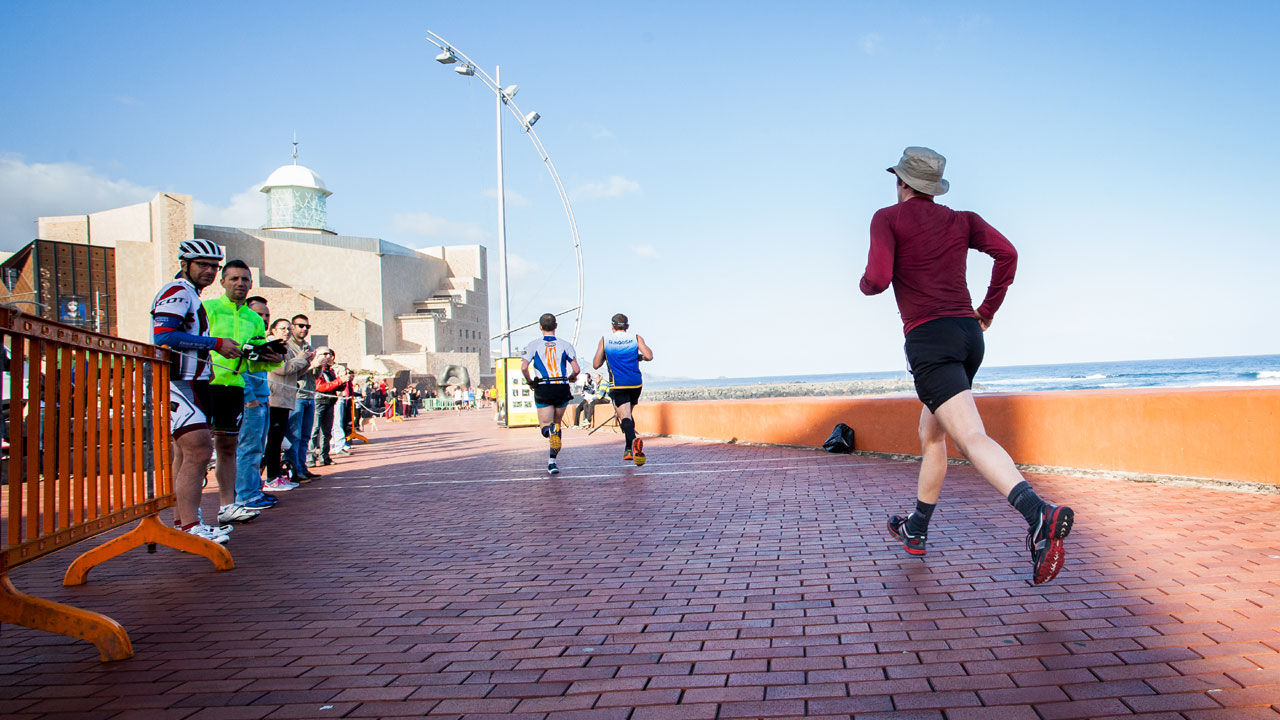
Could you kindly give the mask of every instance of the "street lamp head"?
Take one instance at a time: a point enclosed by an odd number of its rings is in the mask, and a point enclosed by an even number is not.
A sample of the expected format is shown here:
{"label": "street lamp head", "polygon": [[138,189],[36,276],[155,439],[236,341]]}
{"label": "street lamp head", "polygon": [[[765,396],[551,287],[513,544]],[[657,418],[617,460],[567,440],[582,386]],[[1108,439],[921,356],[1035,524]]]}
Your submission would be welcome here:
{"label": "street lamp head", "polygon": [[446,47],[440,54],[435,57],[436,61],[442,64],[452,64],[457,62],[457,58],[451,49]]}
{"label": "street lamp head", "polygon": [[535,112],[529,112],[524,118],[524,124],[526,129],[531,128],[540,118],[539,113]]}
{"label": "street lamp head", "polygon": [[501,92],[504,100],[512,100],[517,93],[519,89],[518,85],[513,84],[505,88]]}
{"label": "street lamp head", "polygon": [[475,72],[473,67],[469,64],[464,64],[457,67],[453,70],[460,75],[467,76],[474,76]]}

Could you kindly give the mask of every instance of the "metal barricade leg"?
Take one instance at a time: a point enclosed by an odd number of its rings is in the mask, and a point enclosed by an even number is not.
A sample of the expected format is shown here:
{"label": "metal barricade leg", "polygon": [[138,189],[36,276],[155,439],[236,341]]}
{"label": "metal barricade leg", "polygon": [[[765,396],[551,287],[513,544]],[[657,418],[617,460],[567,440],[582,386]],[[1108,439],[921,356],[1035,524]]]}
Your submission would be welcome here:
{"label": "metal barricade leg", "polygon": [[104,662],[123,660],[133,656],[133,649],[127,633],[119,623],[102,614],[27,595],[16,590],[7,574],[0,574],[0,623],[8,623],[81,639],[94,644]]}
{"label": "metal barricade leg", "polygon": [[164,525],[155,514],[141,519],[134,529],[79,556],[69,567],[64,577],[64,587],[83,584],[92,568],[123,553],[146,544],[157,544],[205,557],[212,561],[216,570],[229,570],[234,568],[234,560],[227,549],[216,543]]}

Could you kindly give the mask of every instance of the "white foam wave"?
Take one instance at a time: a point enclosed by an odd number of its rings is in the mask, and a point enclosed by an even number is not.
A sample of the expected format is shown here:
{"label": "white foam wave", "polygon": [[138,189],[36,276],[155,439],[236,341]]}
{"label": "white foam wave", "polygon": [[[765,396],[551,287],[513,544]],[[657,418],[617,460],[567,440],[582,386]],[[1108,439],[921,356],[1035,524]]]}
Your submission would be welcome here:
{"label": "white foam wave", "polygon": [[1104,379],[1108,377],[1106,374],[1097,373],[1089,375],[1084,378],[1085,380],[1089,380]]}
{"label": "white foam wave", "polygon": [[1086,377],[1073,376],[1061,377],[1041,377],[989,380],[977,378],[976,382],[985,385],[1023,385],[1032,384],[1037,385],[1052,384],[1053,385],[1105,378],[1109,377],[1100,373]]}
{"label": "white foam wave", "polygon": [[1207,382],[1190,385],[1187,387],[1257,387],[1262,386],[1266,387],[1275,386],[1280,386],[1280,373],[1275,376],[1262,378],[1250,381],[1242,380],[1228,380]]}
{"label": "white foam wave", "polygon": [[1261,371],[1257,374],[1259,379],[1280,379],[1280,371]]}

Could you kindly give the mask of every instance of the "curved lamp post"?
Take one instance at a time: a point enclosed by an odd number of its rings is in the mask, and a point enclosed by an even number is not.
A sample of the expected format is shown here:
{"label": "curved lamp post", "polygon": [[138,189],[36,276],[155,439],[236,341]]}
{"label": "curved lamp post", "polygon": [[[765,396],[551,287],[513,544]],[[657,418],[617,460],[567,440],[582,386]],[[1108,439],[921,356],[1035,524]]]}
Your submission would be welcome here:
{"label": "curved lamp post", "polygon": [[467,56],[435,33],[428,31],[427,40],[442,51],[434,59],[445,66],[460,63],[453,70],[462,76],[479,78],[495,95],[497,107],[497,157],[498,233],[500,264],[500,308],[502,332],[492,339],[501,338],[504,357],[511,357],[510,337],[512,332],[537,324],[530,323],[518,328],[511,328],[510,317],[505,230],[505,203],[503,179],[502,109],[505,105],[529,137],[550,175],[560,198],[569,223],[576,261],[578,282],[577,305],[557,314],[561,315],[577,311],[572,342],[576,345],[581,328],[583,300],[583,267],[580,240],[569,198],[546,150],[532,127],[541,118],[537,112],[521,113],[513,99],[519,88],[516,84],[502,88],[499,80],[500,68],[496,67],[493,78]]}

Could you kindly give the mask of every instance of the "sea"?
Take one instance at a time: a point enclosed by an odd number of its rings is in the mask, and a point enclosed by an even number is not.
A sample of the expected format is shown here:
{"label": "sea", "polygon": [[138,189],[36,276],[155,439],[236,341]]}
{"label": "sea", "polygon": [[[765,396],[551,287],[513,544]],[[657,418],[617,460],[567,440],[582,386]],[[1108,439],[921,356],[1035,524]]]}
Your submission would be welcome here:
{"label": "sea", "polygon": [[[1280,386],[1280,355],[1245,356],[1075,363],[1060,364],[982,367],[975,379],[979,392],[1021,392],[1137,388],[1250,387]],[[648,379],[646,388],[720,387],[789,382],[815,383],[860,380],[882,380],[910,378],[904,369],[900,371],[698,379],[678,378]]]}

